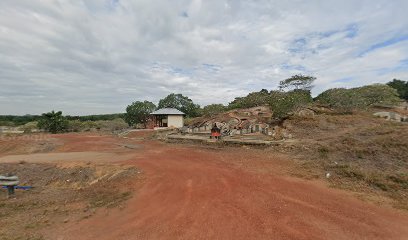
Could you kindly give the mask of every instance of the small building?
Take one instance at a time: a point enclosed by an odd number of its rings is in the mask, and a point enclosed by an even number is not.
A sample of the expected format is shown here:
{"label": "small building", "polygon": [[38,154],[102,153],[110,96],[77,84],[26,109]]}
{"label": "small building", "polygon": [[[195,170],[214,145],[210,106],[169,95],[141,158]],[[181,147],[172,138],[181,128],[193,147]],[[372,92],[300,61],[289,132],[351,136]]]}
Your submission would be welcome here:
{"label": "small building", "polygon": [[151,113],[153,125],[154,128],[165,128],[169,127],[176,128],[180,128],[184,126],[184,116],[185,114],[177,109],[173,108],[162,108]]}

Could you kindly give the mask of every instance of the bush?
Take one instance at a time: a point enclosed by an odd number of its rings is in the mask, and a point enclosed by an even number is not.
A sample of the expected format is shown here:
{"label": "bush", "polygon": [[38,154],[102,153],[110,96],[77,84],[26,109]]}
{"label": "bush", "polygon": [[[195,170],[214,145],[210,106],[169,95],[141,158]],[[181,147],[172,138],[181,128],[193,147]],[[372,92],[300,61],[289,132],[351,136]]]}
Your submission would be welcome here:
{"label": "bush", "polygon": [[38,123],[38,127],[54,134],[57,133],[66,131],[68,126],[68,122],[64,116],[63,116],[61,111],[56,112],[52,111],[51,112],[42,114],[42,118],[40,119]]}
{"label": "bush", "polygon": [[34,129],[38,129],[38,122],[36,121],[32,121],[34,122],[30,122],[23,125],[20,129],[24,131],[24,133],[31,133]]}
{"label": "bush", "polygon": [[94,121],[92,121],[88,120],[88,121],[81,122],[81,131],[90,131],[92,129],[97,129],[99,128],[98,124]]}
{"label": "bush", "polygon": [[393,81],[387,83],[387,85],[397,90],[398,93],[400,98],[407,100],[408,100],[408,81],[399,80],[397,79],[393,79]]}
{"label": "bush", "polygon": [[341,88],[333,88],[335,89],[330,89],[323,92],[315,99],[317,103],[323,104],[336,109],[342,112],[351,112],[357,105],[356,100],[352,98],[352,92],[347,89]]}
{"label": "bush", "polygon": [[0,121],[0,126],[14,127],[16,125],[11,121]]}
{"label": "bush", "polygon": [[72,121],[68,121],[67,130],[71,132],[79,132],[83,130],[83,125],[81,121],[79,120],[70,120]]}
{"label": "bush", "polygon": [[321,93],[315,100],[317,103],[327,105],[327,106],[338,110],[344,112],[351,112],[358,109],[365,109],[377,104],[394,105],[400,101],[397,94],[396,90],[386,85],[382,84],[375,84],[356,88],[348,89],[340,88],[330,89]]}
{"label": "bush", "polygon": [[400,102],[401,101],[398,96],[397,90],[387,85],[381,84],[375,84],[371,85],[365,86],[358,88],[355,89],[355,95],[359,97],[360,99],[360,104],[363,108],[372,106],[376,104],[394,105]]}
{"label": "bush", "polygon": [[109,121],[97,121],[96,124],[98,129],[109,131],[115,131],[125,129],[129,126],[128,125],[123,119],[119,118]]}
{"label": "bush", "polygon": [[273,117],[276,119],[283,119],[288,117],[288,116],[302,107],[309,105],[313,100],[311,96],[310,91],[306,90],[296,90],[288,92],[281,92],[279,91],[271,92],[271,96],[269,104],[273,113]]}

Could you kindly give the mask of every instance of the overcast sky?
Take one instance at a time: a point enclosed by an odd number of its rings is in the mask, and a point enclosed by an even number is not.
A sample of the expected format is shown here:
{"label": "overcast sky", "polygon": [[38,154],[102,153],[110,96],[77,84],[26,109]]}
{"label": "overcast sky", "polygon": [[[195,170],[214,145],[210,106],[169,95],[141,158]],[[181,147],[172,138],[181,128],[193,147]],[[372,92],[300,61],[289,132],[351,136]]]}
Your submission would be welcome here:
{"label": "overcast sky", "polygon": [[0,0],[0,114],[38,114],[55,109],[61,110],[66,114],[88,114],[124,112],[127,105],[136,100],[148,100],[155,103],[170,93],[182,93],[201,105],[213,103],[227,103],[237,97],[264,88],[270,90],[276,88],[279,81],[297,73],[310,74],[317,77],[313,94],[335,87],[353,87],[373,83],[384,83],[396,78],[408,80],[408,0],[361,0],[279,1],[199,0],[187,1],[165,0],[160,1],[148,0]]}

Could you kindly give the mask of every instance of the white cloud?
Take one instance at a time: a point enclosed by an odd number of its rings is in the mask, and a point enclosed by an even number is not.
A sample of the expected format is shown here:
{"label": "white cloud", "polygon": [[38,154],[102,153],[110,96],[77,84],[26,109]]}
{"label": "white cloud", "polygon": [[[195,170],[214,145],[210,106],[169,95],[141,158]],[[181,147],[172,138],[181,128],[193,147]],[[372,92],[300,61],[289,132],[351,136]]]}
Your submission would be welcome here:
{"label": "white cloud", "polygon": [[172,92],[185,94],[199,104],[226,103],[234,98],[263,88],[272,89],[283,79],[297,73],[313,74],[318,77],[314,94],[332,87],[350,87],[377,82],[386,82],[394,78],[408,79],[407,61],[408,57],[408,25],[405,12],[408,7],[408,2],[403,0],[395,1],[235,1],[199,1],[163,1],[141,0],[136,1],[88,0],[79,1],[47,0],[38,1],[2,0],[0,6],[0,114],[36,114],[55,109],[71,114],[82,114],[123,112],[127,104],[136,100],[156,101]]}

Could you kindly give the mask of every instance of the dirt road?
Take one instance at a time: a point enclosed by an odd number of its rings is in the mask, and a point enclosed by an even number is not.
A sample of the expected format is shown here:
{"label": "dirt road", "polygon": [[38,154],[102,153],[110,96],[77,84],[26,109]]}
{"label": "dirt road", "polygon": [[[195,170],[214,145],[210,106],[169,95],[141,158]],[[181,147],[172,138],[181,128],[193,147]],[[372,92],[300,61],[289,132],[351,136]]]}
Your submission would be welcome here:
{"label": "dirt road", "polygon": [[51,239],[201,239],[384,239],[408,239],[408,214],[391,208],[381,207],[359,200],[345,192],[327,188],[323,184],[289,177],[284,175],[285,163],[281,156],[265,156],[262,152],[236,148],[231,148],[225,151],[152,142],[139,142],[143,147],[132,152],[132,156],[126,163],[135,165],[144,171],[146,181],[123,209],[112,209],[99,211],[94,217],[77,222],[68,223],[55,231],[46,233]]}

